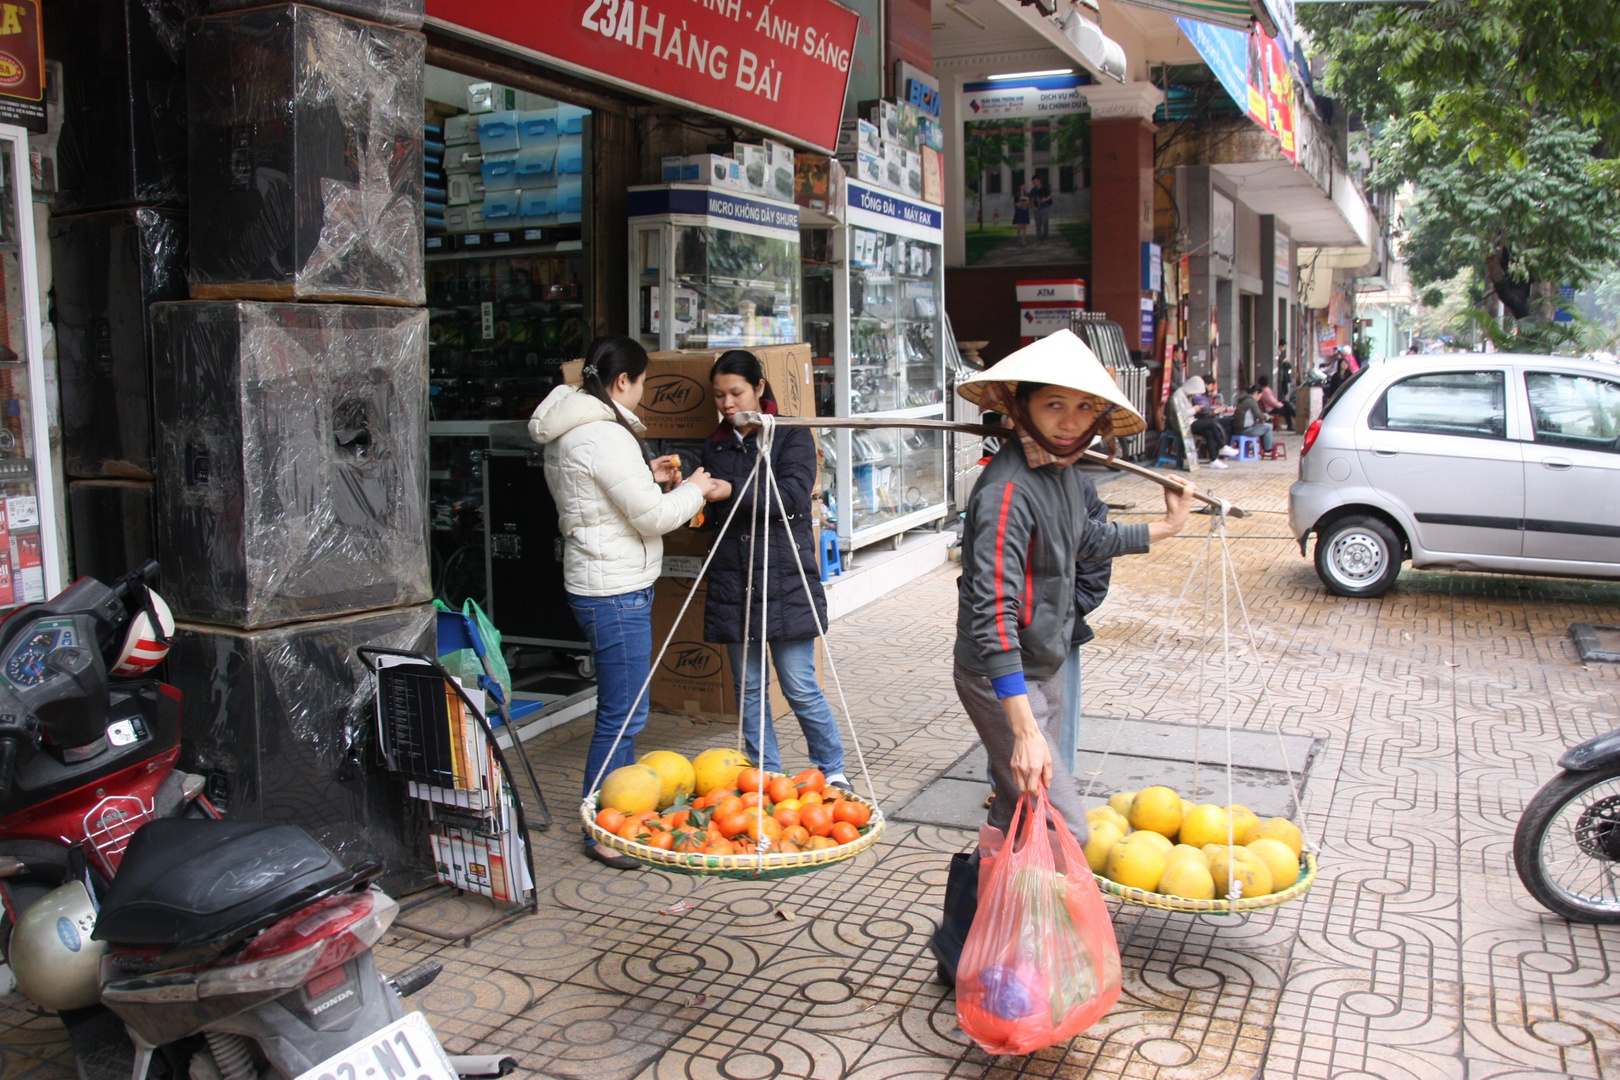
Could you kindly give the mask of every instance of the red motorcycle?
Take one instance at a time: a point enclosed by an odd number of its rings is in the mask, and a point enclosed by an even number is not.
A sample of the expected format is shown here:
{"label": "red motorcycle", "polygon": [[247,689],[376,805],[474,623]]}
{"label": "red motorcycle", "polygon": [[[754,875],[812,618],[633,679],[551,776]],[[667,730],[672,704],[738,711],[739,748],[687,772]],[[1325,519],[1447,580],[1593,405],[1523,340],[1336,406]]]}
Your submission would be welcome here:
{"label": "red motorcycle", "polygon": [[97,1003],[99,950],[85,945],[65,972],[56,965],[29,965],[12,930],[33,906],[65,885],[78,884],[87,902],[102,895],[117,872],[126,846],[138,828],[155,819],[185,815],[218,818],[218,814],[202,795],[203,778],[175,771],[180,747],[181,702],[178,690],[148,676],[166,654],[176,624],[165,602],[146,585],[158,568],[152,561],[112,585],[82,578],[49,602],[20,607],[0,623],[0,925],[0,946],[21,990],[39,1005],[60,1011],[86,1008]]}

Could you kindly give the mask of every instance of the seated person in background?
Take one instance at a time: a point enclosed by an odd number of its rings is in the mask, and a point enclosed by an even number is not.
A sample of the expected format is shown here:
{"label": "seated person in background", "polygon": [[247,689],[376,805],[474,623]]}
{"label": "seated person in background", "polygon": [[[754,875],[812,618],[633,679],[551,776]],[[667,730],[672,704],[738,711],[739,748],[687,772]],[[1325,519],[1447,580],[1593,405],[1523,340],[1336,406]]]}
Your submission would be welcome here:
{"label": "seated person in background", "polygon": [[1257,379],[1253,392],[1262,410],[1272,417],[1281,417],[1291,428],[1295,412],[1293,405],[1280,399],[1272,389],[1269,377],[1261,374]]}
{"label": "seated person in background", "polygon": [[1190,433],[1200,444],[1202,454],[1212,468],[1222,469],[1226,467],[1223,458],[1236,456],[1236,452],[1229,447],[1230,432],[1224,421],[1213,414],[1215,405],[1202,377],[1192,376],[1177,391],[1184,394],[1197,411],[1197,415],[1190,427]]}
{"label": "seated person in background", "polygon": [[1253,391],[1245,393],[1237,400],[1231,420],[1233,434],[1259,438],[1263,450],[1268,453],[1272,452],[1274,440],[1272,425]]}

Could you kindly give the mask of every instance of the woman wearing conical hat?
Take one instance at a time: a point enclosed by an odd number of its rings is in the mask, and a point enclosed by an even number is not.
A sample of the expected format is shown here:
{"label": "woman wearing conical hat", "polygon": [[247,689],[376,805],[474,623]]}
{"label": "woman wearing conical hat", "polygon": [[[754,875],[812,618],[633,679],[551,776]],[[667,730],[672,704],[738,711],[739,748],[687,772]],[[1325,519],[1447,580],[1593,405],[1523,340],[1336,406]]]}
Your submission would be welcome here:
{"label": "woman wearing conical hat", "polygon": [[[986,819],[1005,832],[1020,793],[1042,791],[1083,845],[1087,836],[1086,820],[1070,765],[1057,755],[1063,686],[1061,668],[1067,656],[1075,614],[1074,581],[1076,563],[1146,552],[1151,544],[1176,534],[1186,522],[1193,488],[1165,492],[1166,516],[1150,524],[1088,521],[1082,473],[1073,466],[1097,436],[1109,441],[1141,432],[1146,426],[1091,350],[1074,334],[1064,329],[1018,351],[962,384],[957,391],[969,400],[1004,414],[1015,431],[985,468],[970,497],[963,536],[954,673],[958,694],[986,749],[995,795]],[[930,942],[944,977],[951,982],[977,905],[978,850],[952,856],[943,921]]]}

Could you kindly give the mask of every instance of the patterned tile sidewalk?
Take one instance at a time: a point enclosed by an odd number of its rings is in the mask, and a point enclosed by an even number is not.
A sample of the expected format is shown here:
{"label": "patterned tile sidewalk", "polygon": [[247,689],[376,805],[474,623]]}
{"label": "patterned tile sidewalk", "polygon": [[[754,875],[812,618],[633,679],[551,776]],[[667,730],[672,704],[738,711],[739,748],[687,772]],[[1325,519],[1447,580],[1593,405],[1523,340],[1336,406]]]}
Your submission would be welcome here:
{"label": "patterned tile sidewalk", "polygon": [[[1114,906],[1127,983],[1118,1008],[1073,1043],[1021,1059],[992,1059],[967,1043],[923,945],[943,893],[946,855],[970,843],[968,832],[892,824],[880,849],[852,864],[774,883],[704,882],[652,872],[614,873],[583,859],[569,822],[590,725],[578,720],[528,744],[560,823],[536,842],[542,910],[460,948],[392,934],[379,959],[388,972],[436,955],[446,972],[416,1000],[452,1052],[514,1052],[533,1076],[575,1080],[761,1080],[765,1078],[1126,1077],[1160,1080],[1220,1077],[1467,1078],[1620,1076],[1620,1001],[1608,982],[1615,931],[1567,924],[1534,906],[1512,875],[1510,845],[1518,815],[1565,745],[1620,723],[1620,669],[1580,665],[1566,634],[1571,621],[1620,622],[1620,584],[1408,571],[1381,601],[1329,597],[1286,533],[1288,461],[1197,473],[1200,484],[1254,513],[1229,525],[1231,558],[1253,623],[1257,650],[1239,636],[1231,654],[1231,722],[1251,730],[1281,729],[1326,740],[1305,792],[1308,828],[1323,850],[1320,882],[1307,900],[1245,918],[1204,918]],[[1188,577],[1201,555],[1219,555],[1200,517],[1184,536],[1116,564],[1113,589],[1084,657],[1086,713],[1220,726],[1224,698],[1220,576]],[[948,679],[956,570],[953,565],[835,624],[831,641],[879,799],[893,806],[951,764],[973,741]],[[66,1079],[73,1066],[54,1021],[14,995],[0,1000],[0,1077]],[[736,726],[655,716],[638,747],[694,751],[735,741]],[[1159,498],[1146,482],[1118,478],[1103,488],[1130,520],[1148,520]],[[802,737],[783,729],[785,759],[803,761]]]}

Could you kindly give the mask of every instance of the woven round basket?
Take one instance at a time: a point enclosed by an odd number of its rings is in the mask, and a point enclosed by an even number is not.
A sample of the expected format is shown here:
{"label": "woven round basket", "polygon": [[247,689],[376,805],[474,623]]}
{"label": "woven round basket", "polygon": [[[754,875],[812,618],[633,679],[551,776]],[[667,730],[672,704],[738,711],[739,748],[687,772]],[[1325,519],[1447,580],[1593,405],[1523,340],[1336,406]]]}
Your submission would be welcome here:
{"label": "woven round basket", "polygon": [[1311,888],[1316,878],[1318,869],[1315,853],[1305,852],[1301,859],[1302,872],[1300,878],[1288,889],[1258,897],[1233,900],[1221,898],[1207,900],[1178,897],[1120,885],[1098,874],[1092,875],[1103,892],[1127,902],[1160,909],[1195,914],[1223,915],[1249,912],[1282,905],[1304,896]]}
{"label": "woven round basket", "polygon": [[680,853],[625,840],[597,825],[595,820],[598,796],[594,794],[582,801],[580,813],[585,828],[595,842],[654,868],[667,872],[698,876],[758,880],[781,878],[810,872],[848,860],[871,848],[883,834],[884,820],[881,811],[865,799],[853,795],[845,796],[868,807],[871,815],[864,833],[855,841],[831,848],[788,853],[713,855],[694,852]]}

